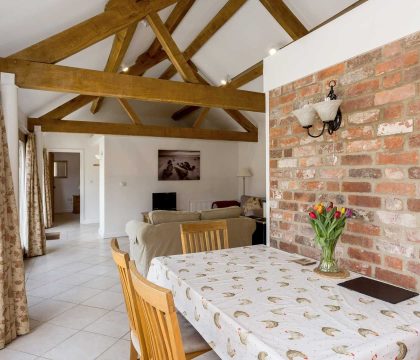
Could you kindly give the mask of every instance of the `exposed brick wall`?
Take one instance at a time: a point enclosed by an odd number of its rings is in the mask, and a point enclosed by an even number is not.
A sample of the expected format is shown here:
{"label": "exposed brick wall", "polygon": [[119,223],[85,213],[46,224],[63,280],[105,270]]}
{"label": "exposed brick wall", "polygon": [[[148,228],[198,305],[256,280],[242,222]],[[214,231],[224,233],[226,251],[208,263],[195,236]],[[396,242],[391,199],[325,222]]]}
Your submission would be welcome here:
{"label": "exposed brick wall", "polygon": [[[311,257],[319,257],[319,251],[313,241],[313,230],[308,224],[306,212],[309,205],[319,201],[333,201],[336,205],[354,208],[356,214],[354,219],[349,220],[338,246],[337,251],[341,265],[354,271],[381,279],[405,287],[420,290],[420,60],[420,32],[403,39],[331,67],[270,92],[270,163],[271,245],[287,251],[299,253]],[[321,101],[328,93],[328,84],[331,79],[337,79],[336,94],[342,99],[343,125],[333,136],[327,134],[317,139],[310,138],[291,112],[307,103]],[[320,129],[310,129],[314,132]]]}

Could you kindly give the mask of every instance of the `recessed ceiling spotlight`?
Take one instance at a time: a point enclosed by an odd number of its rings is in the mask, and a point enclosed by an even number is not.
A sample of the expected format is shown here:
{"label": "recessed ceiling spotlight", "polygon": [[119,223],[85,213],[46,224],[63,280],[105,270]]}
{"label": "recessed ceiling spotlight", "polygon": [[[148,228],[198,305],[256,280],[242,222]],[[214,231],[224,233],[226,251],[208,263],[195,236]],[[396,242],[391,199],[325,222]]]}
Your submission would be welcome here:
{"label": "recessed ceiling spotlight", "polygon": [[277,50],[278,49],[272,48],[269,50],[269,54],[270,56],[276,54]]}
{"label": "recessed ceiling spotlight", "polygon": [[227,81],[224,79],[223,79],[220,81],[221,85],[225,86],[223,85],[227,85]]}
{"label": "recessed ceiling spotlight", "polygon": [[123,66],[122,69],[123,72],[128,72],[129,71],[129,67],[127,66]]}

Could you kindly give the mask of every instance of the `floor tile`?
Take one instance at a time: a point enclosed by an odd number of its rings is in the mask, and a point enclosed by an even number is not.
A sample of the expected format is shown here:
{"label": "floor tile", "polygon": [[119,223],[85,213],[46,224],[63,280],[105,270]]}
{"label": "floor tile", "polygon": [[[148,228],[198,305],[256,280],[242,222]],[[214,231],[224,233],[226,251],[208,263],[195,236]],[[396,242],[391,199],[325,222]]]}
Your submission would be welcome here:
{"label": "floor tile", "polygon": [[30,318],[40,321],[47,321],[52,318],[69,309],[70,308],[75,306],[75,304],[71,303],[47,299],[40,303],[29,308],[29,314]]}
{"label": "floor tile", "polygon": [[104,291],[97,295],[96,295],[89,299],[84,302],[83,301],[83,305],[97,307],[105,309],[112,310],[117,307],[121,304],[123,303],[123,298],[121,294],[118,294],[114,292],[108,291]]}
{"label": "floor tile", "polygon": [[50,298],[62,293],[70,289],[74,285],[62,284],[61,282],[57,281],[42,286],[34,290],[29,290],[27,295],[45,298]]}
{"label": "floor tile", "polygon": [[97,333],[117,338],[120,338],[126,334],[129,329],[129,324],[128,319],[126,314],[119,312],[114,311],[110,311],[102,317],[92,323],[83,330],[87,331]]}
{"label": "floor tile", "polygon": [[64,312],[48,321],[48,323],[73,329],[80,330],[91,324],[106,314],[108,310],[97,308],[80,305],[78,305]]}
{"label": "floor tile", "polygon": [[130,349],[130,341],[124,340],[119,340],[107,350],[96,359],[99,360],[127,360],[129,359]]}
{"label": "floor tile", "polygon": [[20,352],[19,352],[5,348],[6,349],[0,350],[0,359],[3,360],[33,360],[37,358],[37,356]]}
{"label": "floor tile", "polygon": [[69,338],[56,347],[44,355],[49,359],[56,360],[93,360],[95,359],[118,341],[114,338],[82,331]]}
{"label": "floor tile", "polygon": [[82,286],[91,288],[95,289],[106,290],[118,284],[119,284],[119,280],[114,279],[107,277],[101,276],[97,276],[97,277],[93,279],[82,284],[80,285]]}
{"label": "floor tile", "polygon": [[52,298],[56,300],[64,301],[79,304],[100,293],[101,291],[102,290],[95,289],[79,286],[75,286],[75,287]]}
{"label": "floor tile", "polygon": [[19,351],[40,356],[44,354],[68,338],[76,333],[76,330],[66,328],[45,323],[36,328],[30,333],[24,336],[21,336],[14,340],[8,347],[8,349]]}
{"label": "floor tile", "polygon": [[74,285],[76,286],[86,282],[95,278],[96,277],[95,275],[87,274],[76,273],[74,274],[68,275],[64,277],[61,279],[60,280],[63,284],[67,284]]}
{"label": "floor tile", "polygon": [[33,306],[40,303],[46,299],[42,297],[32,296],[27,294],[28,307],[29,306]]}

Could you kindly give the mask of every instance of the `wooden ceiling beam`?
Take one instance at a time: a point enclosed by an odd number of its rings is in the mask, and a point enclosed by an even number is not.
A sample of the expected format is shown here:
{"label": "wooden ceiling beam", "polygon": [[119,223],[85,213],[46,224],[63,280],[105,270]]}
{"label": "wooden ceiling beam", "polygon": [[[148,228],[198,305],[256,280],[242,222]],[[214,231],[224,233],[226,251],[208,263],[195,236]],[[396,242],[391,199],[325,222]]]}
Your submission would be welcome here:
{"label": "wooden ceiling beam", "polygon": [[45,132],[82,133],[112,135],[145,136],[198,139],[234,141],[258,142],[258,133],[241,132],[224,130],[203,129],[197,128],[164,127],[158,126],[142,126],[131,124],[102,122],[80,121],[48,119],[39,119],[29,118],[28,123],[29,130],[37,126],[41,126],[41,130]]}
{"label": "wooden ceiling beam", "polygon": [[90,103],[95,97],[84,95],[78,95],[65,103],[61,105],[41,116],[41,118],[63,119],[66,116],[70,114],[84,106]]}
{"label": "wooden ceiling beam", "polygon": [[193,128],[199,128],[205,119],[207,115],[210,110],[210,108],[202,108],[202,109],[199,115],[195,121],[193,125]]}
{"label": "wooden ceiling beam", "polygon": [[[247,0],[229,0],[217,14],[210,21],[205,27],[193,41],[186,49],[183,54],[187,61],[192,58],[205,43],[228,21],[241,7]],[[176,73],[176,68],[171,64],[164,72],[160,77],[162,79],[166,79],[168,80],[173,77]]]}
{"label": "wooden ceiling beam", "polygon": [[158,14],[154,13],[149,13],[146,18],[154,32],[162,47],[165,51],[169,59],[183,79],[184,81],[192,83],[199,83],[198,79],[191,67],[188,65],[187,61],[175,42],[172,37],[169,31],[165,26]]}
{"label": "wooden ceiling beam", "polygon": [[171,5],[178,0],[142,0],[138,2],[127,2],[128,6],[114,7],[108,10],[44,40],[37,43],[10,56],[12,58],[20,59],[52,64],[56,63],[98,42],[122,30],[128,26],[138,22],[151,12],[156,12]]}
{"label": "wooden ceiling beam", "polygon": [[[131,42],[137,27],[137,23],[131,25],[127,28],[115,34],[112,47],[106,64],[104,70],[106,72],[118,72],[124,57],[126,53]],[[102,97],[97,97],[92,103],[91,108],[91,112],[94,114],[99,111],[104,98]]]}
{"label": "wooden ceiling beam", "polygon": [[117,100],[123,109],[127,114],[134,125],[142,125],[141,119],[140,118],[129,103],[128,100],[124,99],[117,98]]}
{"label": "wooden ceiling beam", "polygon": [[86,95],[125,98],[156,102],[164,102],[205,107],[215,107],[227,109],[245,110],[259,112],[265,112],[265,97],[263,93],[258,93],[227,88],[218,88],[206,85],[186,83],[134,76],[102,72],[98,71],[69,67],[31,62],[16,59],[0,58],[0,71],[16,74],[16,85],[22,88],[82,94]]}
{"label": "wooden ceiling beam", "polygon": [[300,21],[282,0],[259,0],[262,4],[272,16],[289,35],[294,41],[308,34],[308,31]]}

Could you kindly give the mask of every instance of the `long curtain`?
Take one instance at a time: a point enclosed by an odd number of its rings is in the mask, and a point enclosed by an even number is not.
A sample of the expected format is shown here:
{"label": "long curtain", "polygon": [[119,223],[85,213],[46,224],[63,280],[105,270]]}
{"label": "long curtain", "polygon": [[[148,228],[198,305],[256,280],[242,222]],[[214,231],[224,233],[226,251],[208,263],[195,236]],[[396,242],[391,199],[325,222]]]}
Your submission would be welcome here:
{"label": "long curtain", "polygon": [[44,255],[46,251],[46,240],[43,216],[42,197],[40,183],[38,173],[37,155],[35,138],[35,134],[31,133],[28,136],[26,146],[26,160],[25,164],[26,176],[26,191],[27,211],[28,237],[26,255],[29,257]]}
{"label": "long curtain", "polygon": [[4,121],[2,111],[0,106],[0,350],[4,347],[19,335],[25,334],[29,332],[29,320],[26,294],[25,289],[25,277],[22,251],[20,239],[16,200],[14,192]]}
{"label": "long curtain", "polygon": [[52,203],[51,188],[51,183],[49,163],[49,155],[47,149],[44,148],[43,151],[44,178],[44,188],[45,210],[45,227],[48,228],[52,227],[53,223]]}

